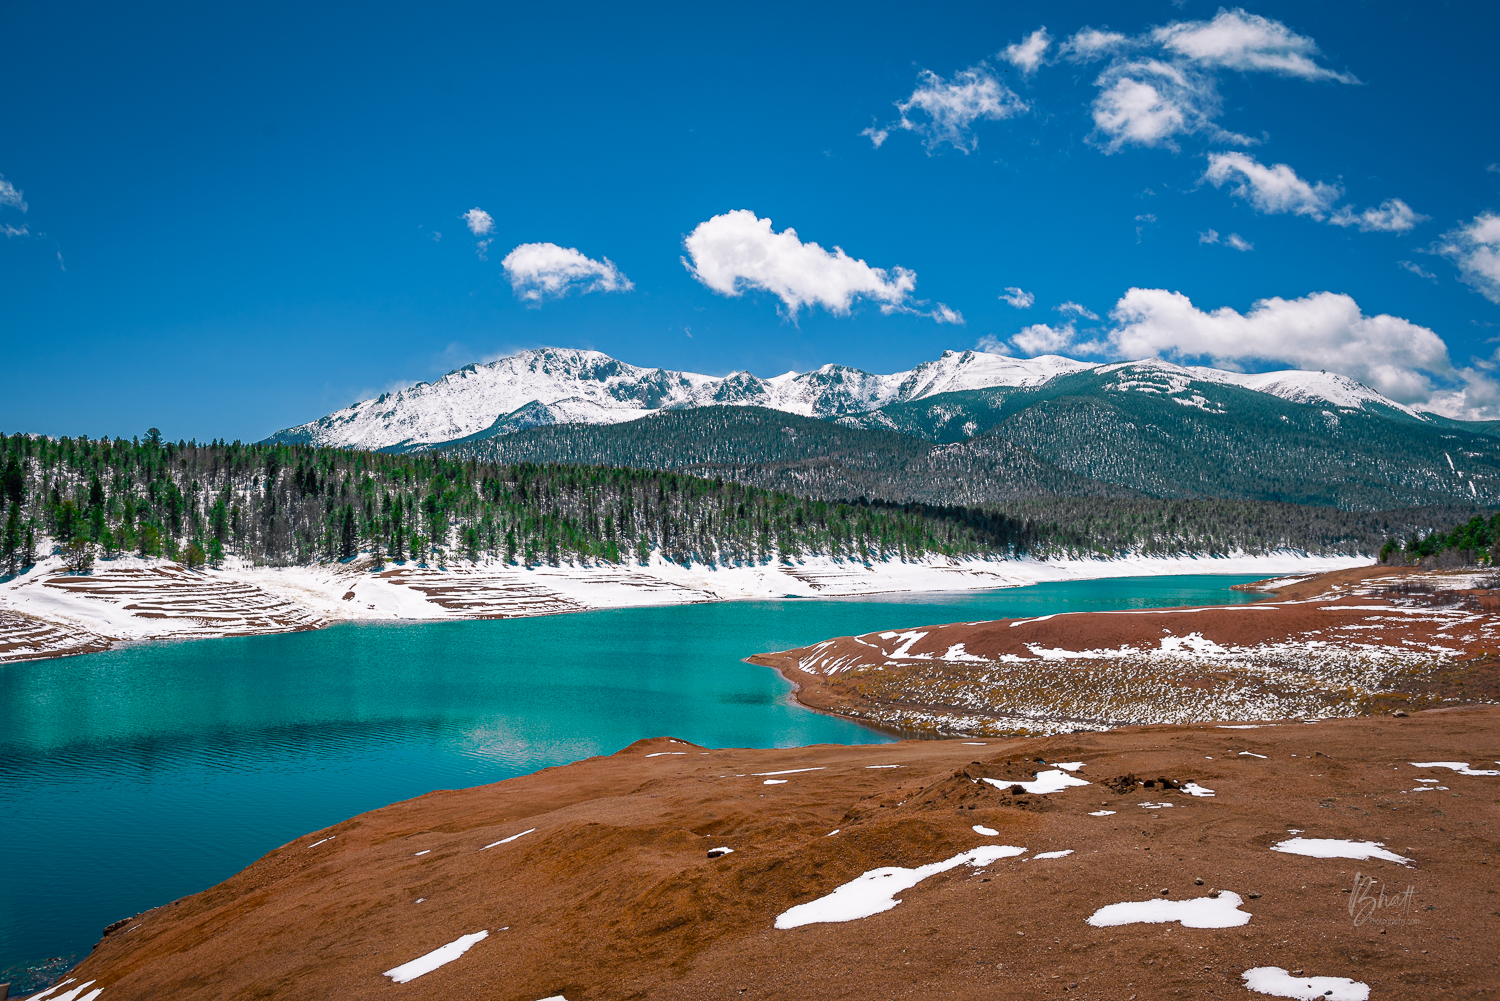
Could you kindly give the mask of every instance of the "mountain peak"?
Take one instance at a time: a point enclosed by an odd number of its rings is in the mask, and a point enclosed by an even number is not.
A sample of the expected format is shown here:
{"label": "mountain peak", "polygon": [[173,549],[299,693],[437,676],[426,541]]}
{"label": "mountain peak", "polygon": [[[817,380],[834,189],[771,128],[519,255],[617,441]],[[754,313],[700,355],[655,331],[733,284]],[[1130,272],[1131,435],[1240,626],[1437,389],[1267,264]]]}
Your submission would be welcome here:
{"label": "mountain peak", "polygon": [[720,377],[631,365],[592,349],[542,347],[521,350],[493,361],[462,366],[437,379],[363,401],[312,422],[275,433],[270,440],[359,448],[416,448],[505,433],[540,423],[608,424],[634,420],[662,410],[721,405],[754,405],[815,418],[842,418],[947,393],[1000,387],[1037,388],[1059,377],[1090,371],[1114,378],[1111,388],[1180,394],[1193,382],[1234,385],[1298,403],[1357,409],[1370,405],[1416,413],[1343,376],[1324,372],[1289,371],[1249,374],[1178,365],[1156,358],[1100,365],[1050,354],[1025,359],[972,350],[950,350],[905,372],[882,375],[835,363],[763,379],[743,370]]}

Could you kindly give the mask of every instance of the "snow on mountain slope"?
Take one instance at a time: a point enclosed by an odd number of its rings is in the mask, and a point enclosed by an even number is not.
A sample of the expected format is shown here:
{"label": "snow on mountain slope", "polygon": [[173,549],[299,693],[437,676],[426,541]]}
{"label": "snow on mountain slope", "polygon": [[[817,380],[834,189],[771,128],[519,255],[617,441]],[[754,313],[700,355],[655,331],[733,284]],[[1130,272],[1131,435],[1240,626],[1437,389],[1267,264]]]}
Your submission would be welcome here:
{"label": "snow on mountain slope", "polygon": [[487,364],[465,366],[436,380],[358,403],[313,422],[276,433],[271,440],[368,449],[409,448],[508,433],[537,425],[563,423],[615,423],[639,419],[662,409],[723,405],[754,405],[819,419],[869,412],[891,404],[957,391],[998,387],[1038,387],[1057,377],[1090,370],[1118,376],[1113,389],[1178,394],[1193,382],[1237,385],[1299,403],[1328,403],[1348,409],[1373,404],[1414,412],[1345,377],[1326,373],[1288,371],[1248,375],[1154,360],[1101,365],[1050,355],[1021,359],[973,351],[951,351],[908,372],[880,375],[830,363],[808,373],[791,372],[765,380],[745,371],[719,377],[629,365],[596,351],[548,348],[522,351]]}
{"label": "snow on mountain slope", "polygon": [[1418,412],[1381,395],[1368,387],[1345,376],[1334,373],[1291,370],[1251,374],[1232,372],[1199,366],[1179,366],[1156,358],[1098,366],[1096,370],[1100,375],[1116,374],[1115,389],[1166,393],[1172,395],[1185,392],[1192,381],[1236,386],[1304,405],[1329,405],[1346,409],[1361,409],[1368,404],[1389,407],[1420,418]]}

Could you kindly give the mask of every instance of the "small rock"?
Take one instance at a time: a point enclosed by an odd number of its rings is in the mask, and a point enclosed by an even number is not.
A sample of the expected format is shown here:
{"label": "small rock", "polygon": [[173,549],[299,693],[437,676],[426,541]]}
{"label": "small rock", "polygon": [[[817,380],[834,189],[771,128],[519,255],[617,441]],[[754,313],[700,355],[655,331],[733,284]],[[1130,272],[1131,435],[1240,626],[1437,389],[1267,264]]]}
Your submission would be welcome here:
{"label": "small rock", "polygon": [[1261,894],[1257,892],[1251,892],[1246,895],[1250,899],[1257,899],[1261,897]]}
{"label": "small rock", "polygon": [[1398,718],[1405,718],[1409,714],[1402,710],[1395,710],[1392,715]]}
{"label": "small rock", "polygon": [[1293,976],[1303,976],[1306,972],[1302,969],[1298,969],[1291,972]]}
{"label": "small rock", "polygon": [[1160,892],[1163,896],[1169,895],[1169,888],[1162,888]]}
{"label": "small rock", "polygon": [[1204,880],[1200,878],[1195,878],[1194,883],[1200,886],[1204,884]]}

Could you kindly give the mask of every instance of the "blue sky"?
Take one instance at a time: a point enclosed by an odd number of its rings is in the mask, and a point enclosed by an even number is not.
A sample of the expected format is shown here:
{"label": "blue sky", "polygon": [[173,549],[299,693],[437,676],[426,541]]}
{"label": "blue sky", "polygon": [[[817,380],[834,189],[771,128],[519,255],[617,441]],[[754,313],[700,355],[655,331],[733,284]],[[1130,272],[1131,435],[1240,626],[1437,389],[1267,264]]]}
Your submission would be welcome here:
{"label": "blue sky", "polygon": [[10,5],[0,140],[0,335],[6,359],[0,430],[129,435],[155,424],[173,437],[258,438],[378,392],[528,346],[589,346],[636,364],[766,376],[834,361],[880,372],[902,370],[952,347],[1109,358],[1149,354],[1249,368],[1339,369],[1407,402],[1470,417],[1500,417],[1493,366],[1500,329],[1500,150],[1491,47],[1500,17],[1496,4],[1268,3],[1238,8],[1186,3],[662,6],[647,14],[617,6]]}

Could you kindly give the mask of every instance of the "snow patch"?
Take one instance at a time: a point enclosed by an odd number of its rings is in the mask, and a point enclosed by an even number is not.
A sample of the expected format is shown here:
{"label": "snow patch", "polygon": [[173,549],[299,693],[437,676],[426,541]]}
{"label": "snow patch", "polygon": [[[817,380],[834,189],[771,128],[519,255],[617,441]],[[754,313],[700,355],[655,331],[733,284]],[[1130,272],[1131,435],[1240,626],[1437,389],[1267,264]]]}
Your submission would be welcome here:
{"label": "snow patch", "polygon": [[1243,901],[1239,894],[1229,891],[1222,891],[1215,897],[1204,897],[1181,900],[1154,899],[1143,901],[1111,904],[1099,909],[1086,920],[1093,927],[1105,927],[1139,923],[1156,923],[1179,922],[1187,928],[1223,928],[1240,926],[1249,922],[1253,914],[1239,909]]}
{"label": "snow patch", "polygon": [[480,851],[500,845],[510,843],[528,834],[532,833],[537,829],[533,828],[527,830],[484,846]]}
{"label": "snow patch", "polygon": [[1048,769],[1037,773],[1036,779],[1031,781],[1010,781],[986,777],[982,780],[1002,790],[1019,785],[1025,792],[1036,795],[1043,795],[1057,792],[1072,786],[1083,786],[1091,784],[1059,769]]}
{"label": "snow patch", "polygon": [[1025,848],[1001,845],[984,846],[939,862],[913,868],[899,867],[884,867],[868,871],[824,896],[793,907],[777,916],[773,926],[778,929],[789,929],[812,923],[841,922],[860,919],[892,909],[900,903],[895,894],[911,888],[931,876],[964,865],[977,868],[999,859],[1024,854]]}
{"label": "snow patch", "polygon": [[1309,1001],[1324,999],[1328,1001],[1367,1001],[1371,992],[1367,984],[1343,977],[1294,977],[1284,968],[1271,966],[1248,969],[1242,975],[1246,989],[1267,995]]}
{"label": "snow patch", "polygon": [[1345,858],[1361,860],[1378,859],[1396,862],[1403,865],[1410,864],[1413,860],[1386,850],[1383,842],[1362,841],[1358,842],[1346,839],[1315,839],[1296,837],[1276,844],[1271,847],[1273,851],[1319,858]]}
{"label": "snow patch", "polygon": [[[1500,770],[1488,770],[1474,769],[1466,762],[1428,762],[1422,763],[1412,762],[1413,767],[1430,768],[1442,767],[1450,769],[1460,774],[1476,776],[1500,776]],[[1500,760],[1495,763],[1500,764]]]}
{"label": "snow patch", "polygon": [[387,971],[383,975],[391,978],[396,983],[407,983],[457,959],[470,949],[476,943],[488,937],[488,930],[482,930],[461,937],[416,959]]}

